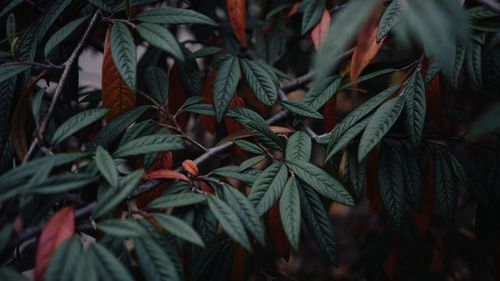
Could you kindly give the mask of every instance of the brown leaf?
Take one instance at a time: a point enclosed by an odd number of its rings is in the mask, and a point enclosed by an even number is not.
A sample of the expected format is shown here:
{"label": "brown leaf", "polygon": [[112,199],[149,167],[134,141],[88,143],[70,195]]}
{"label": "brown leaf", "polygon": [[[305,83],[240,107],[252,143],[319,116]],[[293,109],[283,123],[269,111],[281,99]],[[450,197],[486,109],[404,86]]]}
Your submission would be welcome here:
{"label": "brown leaf", "polygon": [[325,10],[320,21],[312,30],[310,36],[316,51],[319,51],[327,35],[331,21],[331,17],[329,12],[325,8]]}
{"label": "brown leaf", "polygon": [[246,273],[248,256],[246,251],[241,245],[237,244],[234,245],[233,263],[230,280],[241,280],[245,279],[244,274]]}
{"label": "brown leaf", "polygon": [[245,47],[247,46],[247,40],[245,31],[246,25],[246,12],[247,0],[226,0],[228,15],[229,19],[231,23],[234,34],[241,44]]}
{"label": "brown leaf", "polygon": [[373,213],[378,213],[383,209],[383,204],[378,184],[378,168],[379,164],[378,162],[379,156],[379,152],[377,147],[368,154],[366,162],[366,195],[370,203],[370,208]]}
{"label": "brown leaf", "polygon": [[[202,88],[202,95],[205,100],[205,102],[209,104],[213,104],[213,88],[217,72],[215,70],[211,70],[204,81]],[[216,121],[215,117],[211,116],[203,115],[201,115],[198,117],[201,124],[210,134],[215,134],[216,132]]]}
{"label": "brown leaf", "polygon": [[182,166],[188,173],[194,176],[196,176],[199,174],[199,170],[197,164],[192,160],[188,159],[183,161]]}
{"label": "brown leaf", "polygon": [[102,93],[101,91],[103,107],[111,110],[106,116],[106,120],[111,120],[118,115],[135,107],[136,101],[136,96],[128,87],[121,77],[112,59],[110,37],[111,29],[108,28],[106,35],[104,46],[103,59],[101,74],[102,76],[101,81]]}
{"label": "brown leaf", "polygon": [[51,257],[56,250],[63,242],[74,234],[75,230],[74,211],[73,207],[64,207],[55,213],[44,227],[40,236],[36,255],[35,278],[37,280],[42,280],[47,266]]}
{"label": "brown leaf", "polygon": [[385,40],[385,36],[378,44],[376,40],[376,36],[378,29],[378,25],[381,15],[381,11],[378,7],[373,12],[372,16],[367,25],[359,34],[351,61],[350,76],[352,84],[356,82],[358,79],[362,72],[366,67],[376,56],[379,52]]}
{"label": "brown leaf", "polygon": [[262,117],[267,119],[270,115],[271,108],[260,101],[258,100],[252,90],[251,91],[248,87],[244,87],[241,95],[244,99],[246,104],[250,106],[258,113],[262,116]]}
{"label": "brown leaf", "polygon": [[[225,118],[225,122],[228,135],[229,134],[241,130],[244,128],[241,124],[237,122],[232,118],[228,117],[229,118]],[[243,99],[240,97],[234,97],[231,101],[228,107],[230,109],[238,107],[245,107],[245,103]]]}
{"label": "brown leaf", "polygon": [[427,234],[432,216],[434,210],[435,194],[435,171],[433,157],[429,157],[423,177],[422,190],[422,204],[421,208],[419,212],[414,212],[415,221],[420,231],[423,235]]}
{"label": "brown leaf", "polygon": [[[169,88],[168,107],[168,111],[172,114],[178,111],[179,108],[183,105],[187,98],[186,92],[182,84],[182,80],[177,66],[174,65],[171,70],[169,76]],[[177,116],[177,121],[182,128],[185,129],[188,123],[189,115],[186,111]]]}
{"label": "brown leaf", "polygon": [[144,175],[144,179],[146,180],[157,179],[175,179],[190,182],[190,180],[183,174],[174,170],[158,170]]}
{"label": "brown leaf", "polygon": [[268,215],[268,223],[269,235],[271,242],[270,244],[277,256],[281,257],[288,261],[289,257],[289,242],[287,237],[283,229],[279,209],[279,204],[277,203],[269,210]]}
{"label": "brown leaf", "polygon": [[336,95],[330,99],[324,106],[324,110],[323,108],[324,114],[324,129],[326,132],[330,132],[336,125],[336,113],[337,95]]}

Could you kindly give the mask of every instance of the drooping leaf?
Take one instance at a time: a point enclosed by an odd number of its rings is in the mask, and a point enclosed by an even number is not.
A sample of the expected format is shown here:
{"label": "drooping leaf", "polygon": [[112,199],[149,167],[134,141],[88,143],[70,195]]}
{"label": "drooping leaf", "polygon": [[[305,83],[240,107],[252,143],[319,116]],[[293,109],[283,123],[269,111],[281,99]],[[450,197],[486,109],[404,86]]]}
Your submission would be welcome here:
{"label": "drooping leaf", "polygon": [[320,168],[308,162],[300,161],[287,161],[286,164],[294,174],[298,176],[303,181],[310,186],[317,192],[325,197],[333,200],[336,202],[349,206],[353,206],[354,202],[353,198],[340,182]]}
{"label": "drooping leaf", "polygon": [[464,64],[466,52],[466,48],[464,44],[458,44],[456,45],[455,54],[455,62],[453,70],[452,79],[452,83],[453,87],[457,88],[458,84],[459,76],[461,72],[463,64]]}
{"label": "drooping leaf", "polygon": [[35,277],[38,281],[42,279],[52,256],[58,247],[67,239],[73,235],[75,231],[74,210],[72,207],[64,207],[56,212],[47,223],[44,227],[40,235],[36,254]]}
{"label": "drooping leaf", "polygon": [[466,69],[468,74],[471,78],[473,82],[476,86],[481,87],[483,82],[482,63],[482,47],[479,43],[475,42],[467,49],[466,58]]}
{"label": "drooping leaf", "polygon": [[378,170],[378,180],[383,202],[385,207],[396,226],[400,226],[401,224],[404,211],[404,184],[405,186],[403,171],[400,162],[401,160],[393,149],[389,147],[385,147],[385,149],[382,149],[380,154]]}
{"label": "drooping leaf", "polygon": [[174,135],[158,134],[156,135],[151,135],[138,138],[131,141],[118,148],[114,153],[114,157],[125,157],[127,156],[144,154],[153,152],[179,150],[185,148],[182,139],[178,136]]}
{"label": "drooping leaf", "polygon": [[312,143],[311,138],[304,132],[296,132],[289,137],[286,148],[285,159],[288,161],[302,161],[307,162],[311,159]]}
{"label": "drooping leaf", "polygon": [[228,114],[228,116],[234,118],[235,120],[243,125],[254,133],[255,133],[255,137],[271,148],[278,150],[282,150],[281,145],[281,141],[275,133],[271,131],[265,120],[258,114],[251,110],[246,108],[233,108]]}
{"label": "drooping leaf", "polygon": [[408,200],[411,204],[416,210],[420,210],[422,203],[422,173],[421,168],[417,159],[418,155],[409,150],[405,150],[403,155],[401,155],[402,160],[402,166],[405,180],[405,184]]}
{"label": "drooping leaf", "polygon": [[108,250],[104,247],[98,243],[91,243],[87,251],[90,260],[95,268],[100,280],[121,281],[132,281],[134,280],[131,275],[123,264]]}
{"label": "drooping leaf", "polygon": [[148,23],[141,23],[136,26],[136,29],[142,38],[144,38],[148,43],[169,53],[177,59],[183,62],[184,56],[179,45],[174,36],[171,34],[169,30],[165,28],[158,24]]}
{"label": "drooping leaf", "polygon": [[241,59],[240,62],[241,69],[247,83],[254,93],[259,100],[263,103],[269,106],[273,105],[277,99],[277,86],[272,76],[268,73],[264,67],[259,64],[246,59]]}
{"label": "drooping leaf", "polygon": [[216,102],[214,103],[217,120],[220,122],[223,118],[232,99],[234,97],[240,76],[240,69],[239,62],[238,58],[232,56],[228,56],[222,63],[217,72],[215,81],[214,86],[213,95]]}
{"label": "drooping leaf", "polygon": [[56,145],[62,141],[76,132],[96,121],[104,117],[109,111],[108,109],[100,109],[96,108],[94,109],[90,109],[86,111],[77,114],[68,119],[62,124],[57,128],[52,137],[52,145]]}
{"label": "drooping leaf", "polygon": [[158,213],[154,214],[153,213],[153,217],[160,226],[165,230],[181,239],[185,240],[199,246],[204,247],[205,245],[203,241],[197,232],[188,224],[182,220],[174,216]]}
{"label": "drooping leaf", "polygon": [[287,236],[291,246],[297,251],[299,246],[300,232],[300,225],[301,213],[300,200],[297,182],[294,176],[289,178],[279,202],[281,219],[283,226],[283,228]]}
{"label": "drooping leaf", "polygon": [[[136,97],[127,84],[119,71],[119,68],[124,66],[118,66],[114,58],[119,54],[112,55],[113,52],[118,52],[118,50],[114,51],[112,47],[112,29],[107,29],[104,45],[103,60],[101,70],[102,74],[101,81],[101,87],[102,89],[101,94],[103,107],[111,110],[107,117],[108,120],[112,120],[117,116],[129,110],[135,106],[136,101]],[[124,61],[129,59],[126,52],[124,52]],[[135,55],[134,57],[134,66],[135,64]],[[135,47],[134,49],[134,56],[135,54]]]}
{"label": "drooping leaf", "polygon": [[320,251],[332,262],[334,266],[338,266],[337,250],[336,245],[336,240],[331,223],[331,221],[325,208],[320,198],[312,188],[307,185],[301,185],[298,189],[300,197],[301,209],[302,216]]}
{"label": "drooping leaf", "polygon": [[383,137],[389,130],[396,121],[401,113],[404,105],[404,98],[400,96],[393,98],[385,103],[374,113],[369,122],[361,137],[359,146],[358,155],[358,160],[360,161],[365,158],[368,153]]}
{"label": "drooping leaf", "polygon": [[454,181],[452,169],[444,156],[439,153],[436,158],[435,169],[436,193],[436,204],[439,211],[446,221],[450,223],[453,223],[456,213],[458,196],[457,193],[456,185]]}
{"label": "drooping leaf", "polygon": [[244,171],[248,169],[265,160],[267,156],[263,155],[259,155],[254,157],[253,157],[246,160],[240,164],[240,168],[239,169],[240,171]]}
{"label": "drooping leaf", "polygon": [[214,196],[207,196],[208,204],[210,209],[216,218],[217,218],[225,232],[233,239],[241,245],[248,251],[251,252],[252,249],[243,225],[237,215],[225,202],[218,198]]}
{"label": "drooping leaf", "polygon": [[228,205],[232,208],[244,225],[249,232],[258,240],[260,244],[264,245],[265,243],[264,230],[257,211],[248,198],[236,189],[228,184],[224,184],[222,191],[224,198]]}
{"label": "drooping leaf", "polygon": [[158,243],[154,240],[145,238],[146,239],[134,239],[135,252],[142,272],[146,280],[163,281],[176,281],[181,280],[171,259]]}
{"label": "drooping leaf", "polygon": [[307,117],[311,118],[320,119],[324,117],[316,110],[314,108],[303,102],[298,101],[286,100],[282,100],[280,103],[288,110],[291,112],[303,117]]}
{"label": "drooping leaf", "polygon": [[246,47],[247,43],[246,32],[245,30],[246,28],[247,0],[226,0],[227,13],[234,33],[236,37],[242,46]]}
{"label": "drooping leaf", "polygon": [[411,141],[415,146],[421,142],[425,123],[426,111],[426,102],[425,85],[422,77],[418,71],[416,71],[409,80],[404,92],[405,106],[404,113],[406,124],[406,129]]}
{"label": "drooping leaf", "polygon": [[115,22],[112,27],[110,37],[110,42],[112,59],[116,67],[122,78],[126,83],[132,92],[136,92],[136,49],[132,35],[125,24],[120,22]]}
{"label": "drooping leaf", "polygon": [[364,188],[365,184],[366,174],[366,161],[358,162],[356,150],[350,148],[347,151],[348,155],[347,170],[347,175],[354,191],[355,196],[359,200],[363,195]]}
{"label": "drooping leaf", "polygon": [[378,26],[378,30],[376,35],[376,39],[377,43],[387,36],[388,33],[398,24],[400,15],[400,1],[392,1],[385,10],[381,18]]}
{"label": "drooping leaf", "polygon": [[329,159],[347,145],[365,129],[371,117],[371,115],[360,121],[349,129],[336,140],[333,144],[329,143],[329,148],[327,156],[327,159]]}
{"label": "drooping leaf", "polygon": [[137,222],[132,220],[116,219],[109,219],[104,221],[97,223],[97,229],[98,229],[109,235],[126,238],[133,237],[141,237],[148,236],[148,232]]}
{"label": "drooping leaf", "polygon": [[203,24],[215,26],[218,24],[210,18],[193,10],[176,8],[168,7],[162,8],[157,8],[144,11],[139,14],[135,17],[136,20],[144,22],[160,24]]}
{"label": "drooping leaf", "polygon": [[76,29],[84,22],[89,18],[85,16],[72,21],[60,29],[55,33],[51,36],[45,45],[44,52],[45,57],[48,57],[52,50],[69,36],[70,36],[72,32]]}
{"label": "drooping leaf", "polygon": [[162,209],[178,207],[196,204],[203,203],[206,199],[206,197],[200,194],[192,193],[181,193],[177,194],[171,195],[166,195],[158,198],[152,201],[148,206],[149,208],[156,209]]}
{"label": "drooping leaf", "polygon": [[259,170],[247,169],[248,170],[242,172],[238,166],[224,166],[226,167],[221,167],[214,170],[211,172],[215,175],[233,178],[242,181],[252,183],[256,180],[258,174],[255,172]]}
{"label": "drooping leaf", "polygon": [[311,34],[311,39],[316,50],[316,52],[320,50],[323,43],[326,38],[329,28],[331,22],[331,18],[330,14],[328,10],[324,10],[321,19],[317,25],[312,29]]}
{"label": "drooping leaf", "polygon": [[119,184],[119,188],[114,193],[111,198],[104,198],[104,200],[98,200],[96,207],[93,214],[95,218],[97,218],[108,212],[114,208],[120,203],[127,198],[127,197],[133,190],[138,184],[142,178],[144,174],[144,170],[137,170],[120,179]]}

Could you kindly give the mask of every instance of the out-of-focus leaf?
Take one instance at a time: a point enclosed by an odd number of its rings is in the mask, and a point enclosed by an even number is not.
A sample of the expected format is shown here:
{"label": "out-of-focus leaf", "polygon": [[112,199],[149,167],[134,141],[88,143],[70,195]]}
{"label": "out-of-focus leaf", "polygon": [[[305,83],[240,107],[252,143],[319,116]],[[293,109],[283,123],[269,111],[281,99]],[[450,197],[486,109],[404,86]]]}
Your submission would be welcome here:
{"label": "out-of-focus leaf", "polygon": [[47,268],[44,280],[49,281],[55,281],[74,280],[75,273],[75,269],[78,265],[80,261],[81,256],[83,253],[82,245],[78,237],[73,237],[68,239],[59,246],[51,258]]}
{"label": "out-of-focus leaf", "polygon": [[182,220],[174,216],[158,213],[152,215],[154,218],[163,229],[176,236],[181,239],[185,240],[199,246],[204,247],[204,242],[196,231],[188,224]]}
{"label": "out-of-focus leaf", "polygon": [[329,27],[331,22],[331,18],[330,14],[328,10],[324,10],[321,19],[317,25],[312,29],[311,34],[311,39],[313,43],[316,50],[316,52],[320,50],[326,37],[328,33]]}
{"label": "out-of-focus leaf", "polygon": [[92,262],[95,268],[100,280],[119,281],[132,281],[134,280],[124,265],[108,250],[104,247],[98,243],[92,243],[89,247],[87,251],[89,258]]}
{"label": "out-of-focus leaf", "polygon": [[105,233],[113,236],[126,238],[131,237],[139,237],[148,236],[148,232],[138,223],[136,221],[119,219],[109,219],[104,221],[97,223],[97,228]]}
{"label": "out-of-focus leaf", "polygon": [[1,83],[31,68],[31,66],[26,64],[11,64],[9,65],[0,65],[0,83]]}
{"label": "out-of-focus leaf", "polygon": [[137,258],[139,264],[145,280],[170,281],[177,281],[181,280],[171,259],[158,243],[151,239],[134,239],[135,251]]}
{"label": "out-of-focus leaf", "polygon": [[96,164],[100,172],[112,187],[117,187],[118,185],[118,173],[115,166],[113,159],[109,153],[101,147],[99,146],[96,151],[95,158]]}

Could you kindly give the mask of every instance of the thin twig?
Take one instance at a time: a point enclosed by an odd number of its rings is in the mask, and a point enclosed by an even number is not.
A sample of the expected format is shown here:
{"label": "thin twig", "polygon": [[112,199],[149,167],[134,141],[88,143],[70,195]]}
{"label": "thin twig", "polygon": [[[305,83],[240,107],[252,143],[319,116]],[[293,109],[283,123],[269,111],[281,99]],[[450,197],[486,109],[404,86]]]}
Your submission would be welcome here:
{"label": "thin twig", "polygon": [[29,65],[33,66],[37,68],[48,69],[62,69],[65,67],[62,65],[60,65],[46,64],[34,62],[22,61],[17,61],[13,62],[8,62],[1,65],[2,66],[21,65]]}
{"label": "thin twig", "polygon": [[100,14],[100,9],[94,13],[91,21],[84,34],[80,41],[74,50],[71,55],[65,63],[65,67],[51,101],[48,111],[43,120],[37,130],[35,139],[32,142],[28,151],[23,160],[23,164],[27,162],[31,157],[35,150],[39,142],[43,139],[43,135],[47,128],[52,116],[55,109],[56,104],[62,92],[65,83],[69,75],[72,65],[76,62],[79,55],[90,33],[90,32],[97,22],[98,17]]}

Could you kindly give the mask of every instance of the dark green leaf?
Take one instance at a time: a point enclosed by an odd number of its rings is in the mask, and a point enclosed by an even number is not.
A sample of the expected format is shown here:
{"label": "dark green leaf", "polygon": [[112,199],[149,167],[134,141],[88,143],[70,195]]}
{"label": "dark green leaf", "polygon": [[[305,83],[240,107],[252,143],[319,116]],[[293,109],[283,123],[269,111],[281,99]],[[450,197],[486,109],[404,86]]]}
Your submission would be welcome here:
{"label": "dark green leaf", "polygon": [[150,203],[147,207],[154,209],[162,209],[178,207],[196,204],[202,203],[206,200],[205,196],[200,194],[185,192],[187,193],[181,193],[172,195],[168,195],[157,198]]}
{"label": "dark green leaf", "polygon": [[337,76],[333,76],[322,80],[315,81],[311,89],[307,93],[304,98],[303,102],[308,105],[312,107],[313,109],[318,110],[335,95],[338,91],[342,81],[342,78]]}
{"label": "dark green leaf", "polygon": [[115,22],[112,27],[111,34],[111,50],[113,61],[121,76],[126,83],[129,87],[132,92],[136,92],[136,47],[132,36],[127,26],[123,23],[119,22]]}
{"label": "dark green leaf", "polygon": [[57,249],[50,259],[45,273],[44,280],[49,281],[58,281],[73,280],[75,273],[75,269],[80,262],[81,255],[83,254],[82,245],[78,237],[72,237],[63,242]]}
{"label": "dark green leaf", "polygon": [[403,171],[400,162],[401,160],[391,147],[386,147],[386,149],[382,149],[380,155],[378,169],[378,179],[382,198],[385,208],[388,212],[396,226],[400,226],[401,224],[404,211],[404,184]]}
{"label": "dark green leaf", "polygon": [[131,141],[118,148],[113,155],[116,157],[125,157],[127,156],[144,154],[153,152],[179,150],[184,148],[183,140],[179,136],[173,135],[159,135],[151,135],[138,138]]}
{"label": "dark green leaf", "polygon": [[108,220],[97,223],[97,228],[105,233],[113,236],[126,238],[131,237],[139,237],[148,236],[148,232],[138,223],[136,221],[120,219],[108,219]]}
{"label": "dark green leaf", "polygon": [[277,99],[277,86],[274,80],[273,81],[273,76],[269,75],[265,68],[258,64],[246,59],[241,59],[240,61],[241,69],[247,83],[254,93],[259,100],[263,103],[269,106],[273,105]]}
{"label": "dark green leaf", "polygon": [[96,121],[104,117],[109,110],[110,109],[103,109],[95,108],[77,114],[68,119],[62,124],[57,128],[52,137],[52,145],[56,145],[78,131]]}
{"label": "dark green leaf", "polygon": [[426,97],[424,80],[418,71],[416,71],[409,80],[405,88],[404,93],[405,105],[404,110],[405,121],[406,127],[410,140],[414,145],[418,145],[422,141],[422,137],[424,129],[426,113]]}
{"label": "dark green leaf", "polygon": [[253,204],[256,208],[260,216],[267,211],[278,200],[280,195],[286,184],[286,180],[288,176],[287,170],[286,166],[279,163],[274,163],[267,167],[259,176],[252,185],[251,191],[248,197]]}
{"label": "dark green leaf", "polygon": [[258,154],[263,154],[264,152],[262,148],[255,144],[251,142],[243,140],[234,140],[233,143],[237,146],[251,153]]}
{"label": "dark green leaf", "polygon": [[179,277],[173,262],[164,251],[161,246],[152,239],[134,239],[135,252],[142,272],[146,280],[157,281],[176,281],[181,280]]}
{"label": "dark green leaf", "polygon": [[312,148],[312,142],[310,137],[305,133],[300,131],[291,135],[288,140],[286,148],[285,159],[288,161],[303,161],[307,162],[310,160]]}
{"label": "dark green leaf", "polygon": [[97,167],[98,168],[100,172],[112,187],[117,187],[118,185],[118,173],[115,166],[113,159],[109,153],[101,147],[99,146],[96,151],[95,159]]}
{"label": "dark green leaf", "polygon": [[299,101],[286,100],[282,100],[280,103],[288,110],[291,112],[301,116],[306,117],[318,119],[322,119],[323,117],[317,110],[303,102]]}
{"label": "dark green leaf", "polygon": [[398,24],[400,16],[400,2],[396,0],[397,1],[392,1],[386,9],[380,20],[376,37],[377,44],[378,43]]}
{"label": "dark green leaf", "polygon": [[240,164],[240,169],[238,170],[242,171],[246,170],[263,161],[267,158],[266,157],[265,155],[260,155],[253,157],[246,160]]}
{"label": "dark green leaf", "polygon": [[214,100],[218,102],[214,103],[217,120],[220,122],[223,118],[232,99],[235,95],[236,90],[240,76],[240,72],[239,59],[233,56],[229,56],[223,60],[217,72],[213,90]]}
{"label": "dark green leaf", "polygon": [[292,247],[296,250],[298,250],[300,237],[300,233],[301,207],[298,186],[294,176],[291,176],[288,180],[279,202],[280,213],[280,217],[282,222],[283,228]]}
{"label": "dark green leaf", "polygon": [[175,38],[170,32],[169,30],[165,28],[160,25],[151,23],[141,23],[136,26],[136,29],[142,38],[144,38],[148,43],[169,53],[179,60],[184,62],[184,56],[182,52],[178,43]]}
{"label": "dark green leaf", "polygon": [[233,178],[242,181],[252,183],[257,179],[257,172],[258,170],[249,169],[245,171],[240,171],[240,170],[239,166],[226,166],[215,169],[211,172],[215,175]]}
{"label": "dark green leaf", "polygon": [[305,8],[302,19],[301,30],[301,34],[303,35],[317,24],[321,18],[322,15],[325,8],[325,1],[323,0],[310,0],[312,1],[307,1],[303,3],[306,5]]}
{"label": "dark green leaf", "polygon": [[97,243],[92,243],[89,247],[87,251],[89,258],[92,262],[98,274],[99,280],[120,281],[132,281],[134,280],[128,271],[125,267],[114,255],[101,245]]}
{"label": "dark green leaf", "polygon": [[148,10],[143,12],[136,16],[136,20],[140,21],[153,23],[160,24],[204,24],[216,26],[218,24],[210,18],[204,15],[188,9],[172,8],[157,8]]}
{"label": "dark green leaf", "polygon": [[31,66],[26,64],[13,64],[9,65],[0,65],[0,83],[1,83],[29,69],[30,69]]}
{"label": "dark green leaf", "polygon": [[151,66],[147,68],[144,76],[145,80],[144,82],[146,87],[147,93],[152,95],[161,105],[165,105],[167,103],[168,93],[169,84],[168,77],[164,70],[158,67]]}
{"label": "dark green leaf", "polygon": [[437,153],[435,169],[436,181],[436,199],[437,207],[440,213],[449,223],[453,223],[455,217],[457,206],[457,192],[452,170],[449,165],[445,157],[441,153]]}
{"label": "dark green leaf", "polygon": [[45,57],[49,57],[48,56],[52,50],[69,36],[70,36],[72,32],[82,24],[89,17],[85,16],[72,21],[60,29],[51,36],[45,45],[44,52]]}
{"label": "dark green leaf", "polygon": [[326,160],[327,159],[328,160],[334,155],[347,145],[366,128],[371,117],[372,116],[369,116],[364,119],[360,121],[356,124],[350,128],[337,139],[333,144],[329,142],[329,149]]}
{"label": "dark green leaf", "polygon": [[196,231],[188,224],[182,220],[174,216],[158,213],[153,214],[154,219],[158,222],[161,227],[165,230],[181,239],[185,240],[199,246],[204,247],[205,245],[203,241]]}

